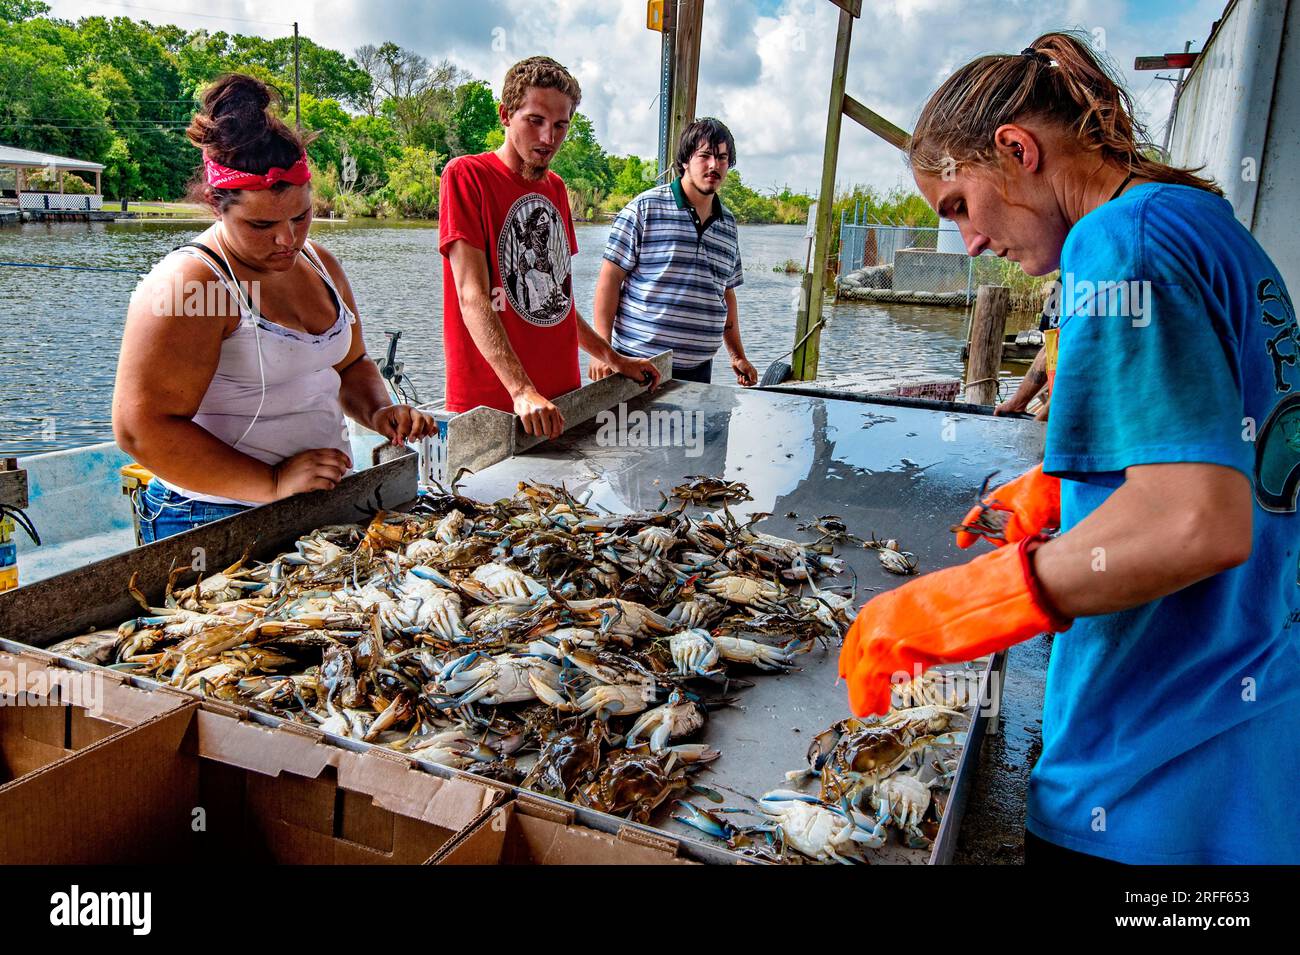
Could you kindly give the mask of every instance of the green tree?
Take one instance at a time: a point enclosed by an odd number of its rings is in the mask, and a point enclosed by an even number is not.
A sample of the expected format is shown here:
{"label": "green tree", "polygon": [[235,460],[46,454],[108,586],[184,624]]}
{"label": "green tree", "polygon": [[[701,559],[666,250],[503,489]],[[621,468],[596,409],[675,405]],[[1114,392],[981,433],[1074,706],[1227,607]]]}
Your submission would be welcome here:
{"label": "green tree", "polygon": [[566,139],[552,161],[551,168],[573,188],[582,182],[587,187],[593,187],[604,193],[613,185],[613,177],[606,154],[596,138],[593,126],[589,118],[580,112],[574,114]]}
{"label": "green tree", "polygon": [[613,188],[614,192],[633,197],[655,186],[657,173],[657,160],[644,160],[636,156],[629,156],[623,159],[611,158],[611,163],[618,162],[619,168],[614,177]]}
{"label": "green tree", "polygon": [[[356,63],[338,51],[321,46],[305,38],[300,38],[300,81],[303,92],[322,99],[334,99],[360,109],[365,100],[365,95],[370,85],[369,77]],[[292,77],[291,39],[285,41],[290,46],[290,56],[288,64],[288,77]]]}
{"label": "green tree", "polygon": [[196,99],[202,88],[220,74],[233,68],[228,56],[230,37],[223,32],[210,33],[204,29],[185,35],[182,41],[171,47],[172,54],[175,60],[180,80],[180,96],[190,100]]}
{"label": "green tree", "polygon": [[406,145],[421,145],[431,149],[445,151],[447,126],[456,87],[466,76],[447,59],[434,64],[418,53],[388,42],[377,47],[365,46],[356,50],[356,61],[369,78],[371,87],[362,97],[364,108],[373,115],[383,114],[391,119]]}
{"label": "green tree", "polygon": [[564,180],[570,195],[570,203],[575,218],[588,219],[592,217],[611,188],[614,179],[608,157],[597,140],[591,120],[581,113],[575,113],[566,139],[552,161],[550,168]]}
{"label": "green tree", "polygon": [[449,157],[485,152],[488,132],[501,127],[496,102],[486,81],[476,80],[459,85],[454,92],[446,144]]}
{"label": "green tree", "polygon": [[138,165],[141,192],[146,196],[164,198],[180,195],[197,164],[197,157],[182,133],[191,112],[174,56],[168,52],[149,25],[123,17],[87,17],[78,22],[76,31],[83,51],[79,60],[83,81],[93,84],[97,81],[114,91],[129,90],[131,103],[124,104],[116,123],[116,132],[127,144],[130,160]]}
{"label": "green tree", "polygon": [[73,32],[68,28],[37,19],[16,23],[0,22],[0,46],[5,52],[0,58],[0,135],[6,143],[19,147],[97,161],[106,153],[112,139],[107,119],[108,104],[101,95],[83,85],[74,71],[59,39]]}
{"label": "green tree", "polygon": [[15,23],[41,16],[49,13],[51,8],[39,0],[0,0],[0,22]]}
{"label": "green tree", "polygon": [[127,142],[120,136],[114,135],[111,145],[102,160],[105,166],[102,176],[102,187],[106,196],[113,198],[129,198],[141,195],[142,189],[139,166],[131,157]]}
{"label": "green tree", "polygon": [[775,200],[759,193],[744,184],[739,172],[731,171],[719,192],[720,198],[736,217],[738,221],[754,223],[769,223],[777,221]]}
{"label": "green tree", "polygon": [[383,197],[400,215],[412,217],[432,217],[436,215],[438,207],[439,177],[436,172],[439,158],[433,151],[422,147],[407,146],[402,149],[400,158],[390,166],[388,183],[382,192]]}
{"label": "green tree", "polygon": [[[342,176],[343,158],[345,153],[355,161],[356,177],[352,188],[363,191],[375,188],[387,179],[386,167],[389,160],[400,157],[401,152],[395,131],[383,117],[351,116],[334,100],[317,98],[304,93],[302,100],[302,118],[304,130],[318,132],[318,136],[308,147],[309,156],[319,168],[332,168]],[[349,191],[345,183],[341,190]]]}

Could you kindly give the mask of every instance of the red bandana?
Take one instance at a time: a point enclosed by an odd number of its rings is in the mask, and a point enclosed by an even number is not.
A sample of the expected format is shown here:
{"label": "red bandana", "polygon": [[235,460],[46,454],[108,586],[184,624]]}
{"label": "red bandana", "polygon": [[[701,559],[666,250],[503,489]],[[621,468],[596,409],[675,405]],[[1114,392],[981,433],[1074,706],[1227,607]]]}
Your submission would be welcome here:
{"label": "red bandana", "polygon": [[289,168],[272,167],[264,174],[254,174],[233,169],[219,164],[204,154],[204,164],[207,183],[215,188],[246,190],[263,190],[269,188],[277,182],[282,181],[295,185],[303,185],[310,180],[311,174],[308,166],[306,152]]}

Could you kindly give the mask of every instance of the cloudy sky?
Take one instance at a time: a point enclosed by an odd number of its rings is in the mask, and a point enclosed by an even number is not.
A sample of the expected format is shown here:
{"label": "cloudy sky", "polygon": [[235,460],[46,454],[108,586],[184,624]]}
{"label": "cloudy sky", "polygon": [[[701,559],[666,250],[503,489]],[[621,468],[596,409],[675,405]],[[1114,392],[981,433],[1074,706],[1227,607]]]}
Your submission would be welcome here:
{"label": "cloudy sky", "polygon": [[[660,35],[645,29],[645,0],[279,0],[274,4],[232,0],[48,0],[56,16],[125,15],[157,23],[274,36],[290,34],[296,18],[302,33],[320,44],[349,52],[363,44],[393,41],[435,60],[447,58],[490,83],[499,96],[504,70],[517,59],[542,52],[557,58],[577,76],[585,92],[581,110],[593,120],[602,145],[615,154],[655,155]],[[957,66],[985,52],[1017,52],[1041,32],[1078,27],[1091,34],[1118,66],[1158,142],[1168,113],[1173,85],[1132,70],[1134,56],[1181,50],[1187,39],[1199,50],[1227,0],[865,0],[863,17],[855,22],[847,92],[909,130],[927,95]],[[818,184],[838,8],[828,0],[706,0],[697,113],[723,118],[736,136],[740,170],[750,185],[814,190]],[[846,119],[837,177],[841,186],[861,181],[885,190],[905,180],[899,153]]]}

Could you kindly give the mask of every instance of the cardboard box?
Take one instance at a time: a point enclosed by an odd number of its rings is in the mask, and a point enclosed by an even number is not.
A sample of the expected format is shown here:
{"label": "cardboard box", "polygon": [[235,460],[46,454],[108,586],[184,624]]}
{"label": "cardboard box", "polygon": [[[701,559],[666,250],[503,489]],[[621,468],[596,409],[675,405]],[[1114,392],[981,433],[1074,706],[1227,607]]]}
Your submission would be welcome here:
{"label": "cardboard box", "polygon": [[435,855],[430,862],[440,865],[692,865],[699,864],[677,856],[678,843],[670,837],[654,835],[629,824],[613,835],[576,824],[573,808],[520,793],[515,799],[495,809],[480,823]]}
{"label": "cardboard box", "polygon": [[31,774],[0,792],[0,863],[231,863],[240,864],[421,863],[460,833],[481,821],[505,794],[466,779],[434,776],[400,755],[377,749],[356,753],[331,744],[319,732],[286,724],[272,728],[247,720],[240,709],[210,702],[159,717]]}
{"label": "cardboard box", "polygon": [[149,690],[131,686],[115,671],[97,668],[87,672],[66,668],[50,655],[0,652],[0,791],[29,774],[65,758],[75,752],[156,717],[192,704],[189,696],[164,689]]}

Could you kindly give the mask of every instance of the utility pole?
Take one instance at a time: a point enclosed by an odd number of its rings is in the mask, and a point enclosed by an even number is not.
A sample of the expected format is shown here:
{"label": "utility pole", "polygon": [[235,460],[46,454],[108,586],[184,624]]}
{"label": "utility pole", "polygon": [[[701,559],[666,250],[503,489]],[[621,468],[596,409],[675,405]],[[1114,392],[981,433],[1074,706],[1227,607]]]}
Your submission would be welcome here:
{"label": "utility pole", "polygon": [[[1164,139],[1162,150],[1164,157],[1168,161],[1172,131],[1185,77],[1186,67],[1182,67],[1179,71],[1172,100],[1169,114],[1165,129]],[[1185,41],[1184,55],[1190,51],[1191,41]]]}
{"label": "utility pole", "polygon": [[1194,65],[1200,54],[1190,52],[1191,41],[1186,41],[1183,54],[1172,53],[1159,56],[1140,56],[1135,59],[1134,70],[1156,70],[1166,68],[1179,68],[1178,77],[1156,75],[1155,79],[1166,81],[1176,84],[1168,119],[1166,124],[1162,149],[1164,160],[1168,160],[1174,122],[1183,86],[1186,70]]}
{"label": "utility pole", "polygon": [[293,25],[294,35],[293,51],[294,57],[294,89],[296,129],[300,134],[302,128],[300,102],[300,76],[299,53],[299,27],[296,20]]}

